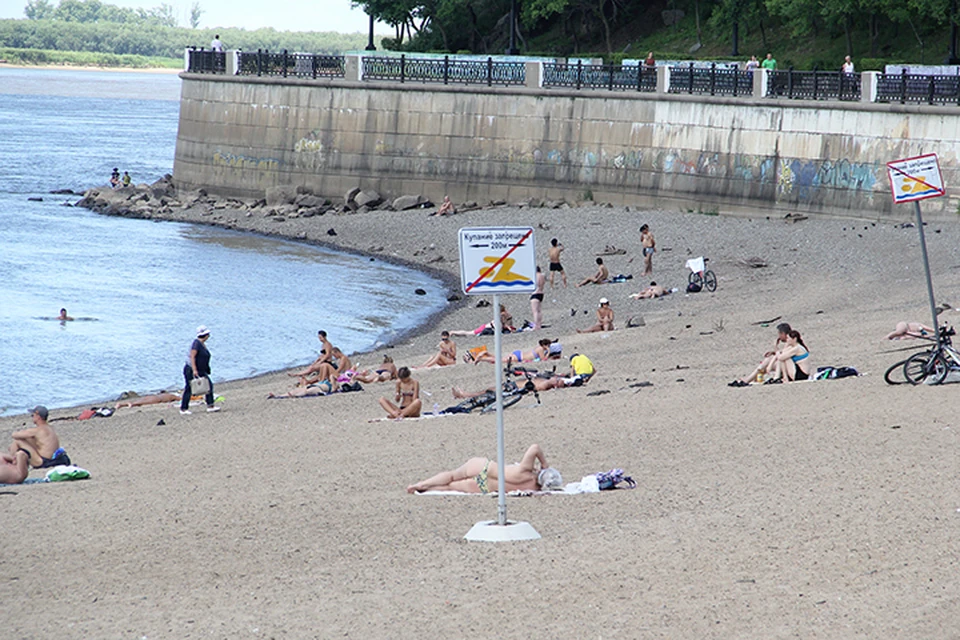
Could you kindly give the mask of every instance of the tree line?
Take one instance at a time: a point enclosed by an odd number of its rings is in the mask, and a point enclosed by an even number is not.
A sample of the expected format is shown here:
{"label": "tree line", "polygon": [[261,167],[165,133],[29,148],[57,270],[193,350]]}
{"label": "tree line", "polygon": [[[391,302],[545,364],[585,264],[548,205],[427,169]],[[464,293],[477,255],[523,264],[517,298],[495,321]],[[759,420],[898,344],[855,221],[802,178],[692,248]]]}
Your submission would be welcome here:
{"label": "tree line", "polygon": [[[858,54],[876,57],[892,33],[908,32],[920,40],[934,31],[954,27],[958,20],[958,0],[653,0],[519,0],[516,38],[523,42],[552,29],[559,32],[559,48],[578,49],[581,41],[597,43],[611,55],[615,52],[614,34],[629,28],[636,33],[664,27],[682,16],[695,16],[698,43],[703,34],[727,40],[735,51],[737,35],[748,31],[759,35],[765,49],[775,45],[771,33],[785,33],[794,38],[822,35],[845,39],[848,54],[854,51],[854,33],[867,35]],[[394,27],[395,33],[390,45],[411,50],[468,50],[479,53],[495,52],[507,42],[510,29],[511,0],[357,0],[356,4],[378,19]]]}

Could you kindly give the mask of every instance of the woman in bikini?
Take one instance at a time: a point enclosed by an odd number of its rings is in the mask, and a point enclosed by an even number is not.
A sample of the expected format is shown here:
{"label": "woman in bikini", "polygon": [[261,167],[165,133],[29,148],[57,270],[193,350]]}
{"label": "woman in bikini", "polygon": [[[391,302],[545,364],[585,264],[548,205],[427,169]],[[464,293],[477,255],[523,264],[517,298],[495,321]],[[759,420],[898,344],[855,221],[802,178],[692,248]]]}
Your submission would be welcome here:
{"label": "woman in bikini", "polygon": [[809,352],[799,332],[791,329],[787,334],[786,345],[777,356],[777,375],[774,379],[784,379],[788,381],[799,381],[809,379],[811,371],[809,357]]}
{"label": "woman in bikini", "polygon": [[[445,471],[407,487],[407,493],[419,493],[427,491],[454,491],[466,493],[480,493],[484,494],[497,491],[499,480],[497,463],[487,458],[476,457],[468,460],[455,470]],[[549,467],[541,447],[534,443],[526,451],[520,463],[506,465],[504,472],[505,489],[507,492],[521,490],[537,491],[558,489],[562,487],[562,478],[558,471]]]}
{"label": "woman in bikini", "polygon": [[446,366],[455,365],[457,361],[457,356],[456,345],[450,338],[450,333],[444,330],[441,334],[441,340],[438,346],[439,351],[423,364],[415,368],[441,367]]}
{"label": "woman in bikini", "polygon": [[[454,336],[467,336],[492,335],[494,330],[494,323],[491,321],[480,326],[473,330],[457,330],[449,331],[449,335]],[[513,325],[513,320],[512,315],[508,312],[502,303],[500,309],[501,327],[503,333],[507,333],[516,332],[517,330]]]}
{"label": "woman in bikini", "polygon": [[398,371],[398,380],[396,384],[395,403],[383,397],[379,398],[380,405],[387,413],[389,417],[396,419],[420,416],[421,406],[419,382],[411,377],[410,368],[401,366]]}
{"label": "woman in bikini", "polygon": [[[551,358],[550,346],[552,342],[549,338],[544,338],[538,341],[538,345],[531,351],[515,350],[502,358],[504,364],[545,361]],[[464,355],[464,361],[476,364],[480,362],[495,364],[495,356],[484,347],[481,349],[470,349]]]}
{"label": "woman in bikini", "polygon": [[530,297],[531,310],[533,318],[533,329],[537,330],[541,329],[542,321],[542,304],[544,297],[543,291],[546,279],[540,267],[537,265],[535,274],[536,290]]}
{"label": "woman in bikini", "polygon": [[355,381],[367,383],[383,382],[395,379],[397,378],[397,369],[393,361],[392,357],[388,355],[384,355],[382,364],[374,371],[366,370],[357,373],[354,377]]}

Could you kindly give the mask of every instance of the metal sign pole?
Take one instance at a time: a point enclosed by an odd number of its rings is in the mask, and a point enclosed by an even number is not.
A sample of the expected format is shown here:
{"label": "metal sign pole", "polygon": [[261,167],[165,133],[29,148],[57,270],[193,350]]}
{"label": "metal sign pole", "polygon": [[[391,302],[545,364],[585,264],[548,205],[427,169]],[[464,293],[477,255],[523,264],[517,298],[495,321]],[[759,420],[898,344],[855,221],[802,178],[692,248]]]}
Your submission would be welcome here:
{"label": "metal sign pole", "polygon": [[498,488],[498,524],[504,527],[507,522],[505,493],[505,454],[503,408],[503,372],[500,364],[502,360],[502,327],[500,311],[500,295],[494,292],[493,297],[494,321],[495,369],[497,440]]}
{"label": "metal sign pole", "polygon": [[915,200],[914,202],[921,249],[923,262],[925,270],[926,282],[933,323],[932,325],[936,330],[937,346],[940,347],[940,337],[938,319],[927,250],[925,239],[924,227],[919,202]]}

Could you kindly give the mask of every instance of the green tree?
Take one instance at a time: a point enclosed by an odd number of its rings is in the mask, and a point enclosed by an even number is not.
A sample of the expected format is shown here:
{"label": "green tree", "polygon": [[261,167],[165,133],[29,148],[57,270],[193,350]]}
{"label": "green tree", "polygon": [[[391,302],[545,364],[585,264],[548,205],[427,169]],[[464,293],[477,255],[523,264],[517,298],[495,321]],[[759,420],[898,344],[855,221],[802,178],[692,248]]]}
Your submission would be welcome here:
{"label": "green tree", "polygon": [[49,0],[29,0],[24,10],[24,14],[28,20],[38,20],[49,19],[53,17],[55,9]]}
{"label": "green tree", "polygon": [[201,8],[199,2],[195,1],[190,9],[189,23],[191,28],[196,29],[198,28],[201,16],[204,11]]}

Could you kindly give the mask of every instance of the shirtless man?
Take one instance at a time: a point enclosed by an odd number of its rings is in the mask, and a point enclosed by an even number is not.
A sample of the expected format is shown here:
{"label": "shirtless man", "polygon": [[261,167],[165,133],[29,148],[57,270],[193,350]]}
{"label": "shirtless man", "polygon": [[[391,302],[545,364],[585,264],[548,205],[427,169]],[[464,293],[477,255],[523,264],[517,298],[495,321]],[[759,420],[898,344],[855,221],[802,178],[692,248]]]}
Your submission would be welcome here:
{"label": "shirtless man", "polygon": [[596,257],[596,263],[598,266],[597,271],[594,275],[585,279],[576,286],[581,287],[587,284],[603,284],[607,282],[609,278],[609,273],[608,268],[604,265],[602,257]]}
{"label": "shirtless man", "polygon": [[610,331],[614,331],[614,313],[607,298],[601,298],[599,302],[597,313],[597,320],[596,324],[586,329],[577,329],[577,333],[588,333]]}
{"label": "shirtless man", "polygon": [[658,285],[653,280],[647,288],[629,296],[631,299],[641,299],[658,298],[666,295],[670,293],[670,290]]}
{"label": "shirtless man", "polygon": [[[476,457],[470,459],[453,471],[445,471],[407,487],[407,492],[412,494],[428,491],[454,491],[466,493],[488,493],[499,490],[498,463],[487,458]],[[529,490],[530,491],[558,489],[562,487],[562,479],[557,471],[549,467],[540,445],[533,444],[526,451],[520,463],[507,465],[504,471],[504,479],[505,491]]]}
{"label": "shirtless man", "polygon": [[769,376],[775,373],[779,362],[778,357],[787,343],[788,335],[793,328],[787,323],[781,323],[776,326],[778,336],[773,349],[764,353],[762,361],[746,379],[735,380],[727,386],[745,386],[754,381],[761,381],[758,377],[760,374]]}
{"label": "shirtless man", "polygon": [[59,440],[57,435],[47,422],[48,412],[46,407],[37,405],[31,412],[34,427],[12,433],[13,441],[8,450],[10,456],[15,456],[19,450],[27,453],[29,457],[29,464],[34,468],[44,468],[70,464],[70,460],[66,453],[60,446]]}
{"label": "shirtless man", "polygon": [[[530,381],[534,386],[534,390],[538,392],[543,392],[548,390],[573,386],[574,379],[556,375],[547,378],[533,377]],[[460,387],[454,386],[452,389],[452,394],[455,399],[464,399],[477,397],[495,391],[494,387],[490,387],[481,391],[473,392],[468,392]]]}
{"label": "shirtless man", "polygon": [[644,259],[644,270],[641,275],[644,276],[652,274],[652,256],[656,250],[656,246],[655,239],[647,224],[643,224],[640,228],[640,238],[642,247],[642,251]]}
{"label": "shirtless man", "polygon": [[[300,378],[298,386],[306,386],[311,383],[330,378],[330,370],[333,369],[335,373],[338,369],[333,367],[334,351],[340,351],[328,341],[326,332],[323,329],[318,332],[318,338],[322,344],[322,348],[320,356],[306,368],[300,371],[288,373],[288,376]],[[334,375],[334,384],[336,379]]]}
{"label": "shirtless man", "polygon": [[61,308],[59,316],[56,319],[62,322],[75,320],[75,318],[68,315],[66,308]]}
{"label": "shirtless man", "polygon": [[440,216],[451,215],[456,213],[455,208],[452,202],[448,196],[444,196],[443,201],[441,205],[436,212],[430,214],[430,216]]}
{"label": "shirtless man", "polygon": [[0,484],[19,484],[23,482],[28,475],[29,471],[28,461],[30,456],[25,450],[19,450],[15,455],[5,454],[0,454]]}
{"label": "shirtless man", "polygon": [[551,245],[548,250],[550,278],[549,280],[551,288],[554,288],[554,276],[555,272],[559,272],[561,276],[564,288],[567,288],[567,278],[560,260],[560,256],[564,249],[564,245],[560,244],[557,238],[551,239]]}
{"label": "shirtless man", "polygon": [[536,287],[535,292],[531,294],[530,298],[531,310],[533,318],[533,329],[538,330],[542,328],[542,304],[544,297],[543,291],[546,279],[540,267],[536,266],[535,279]]}

